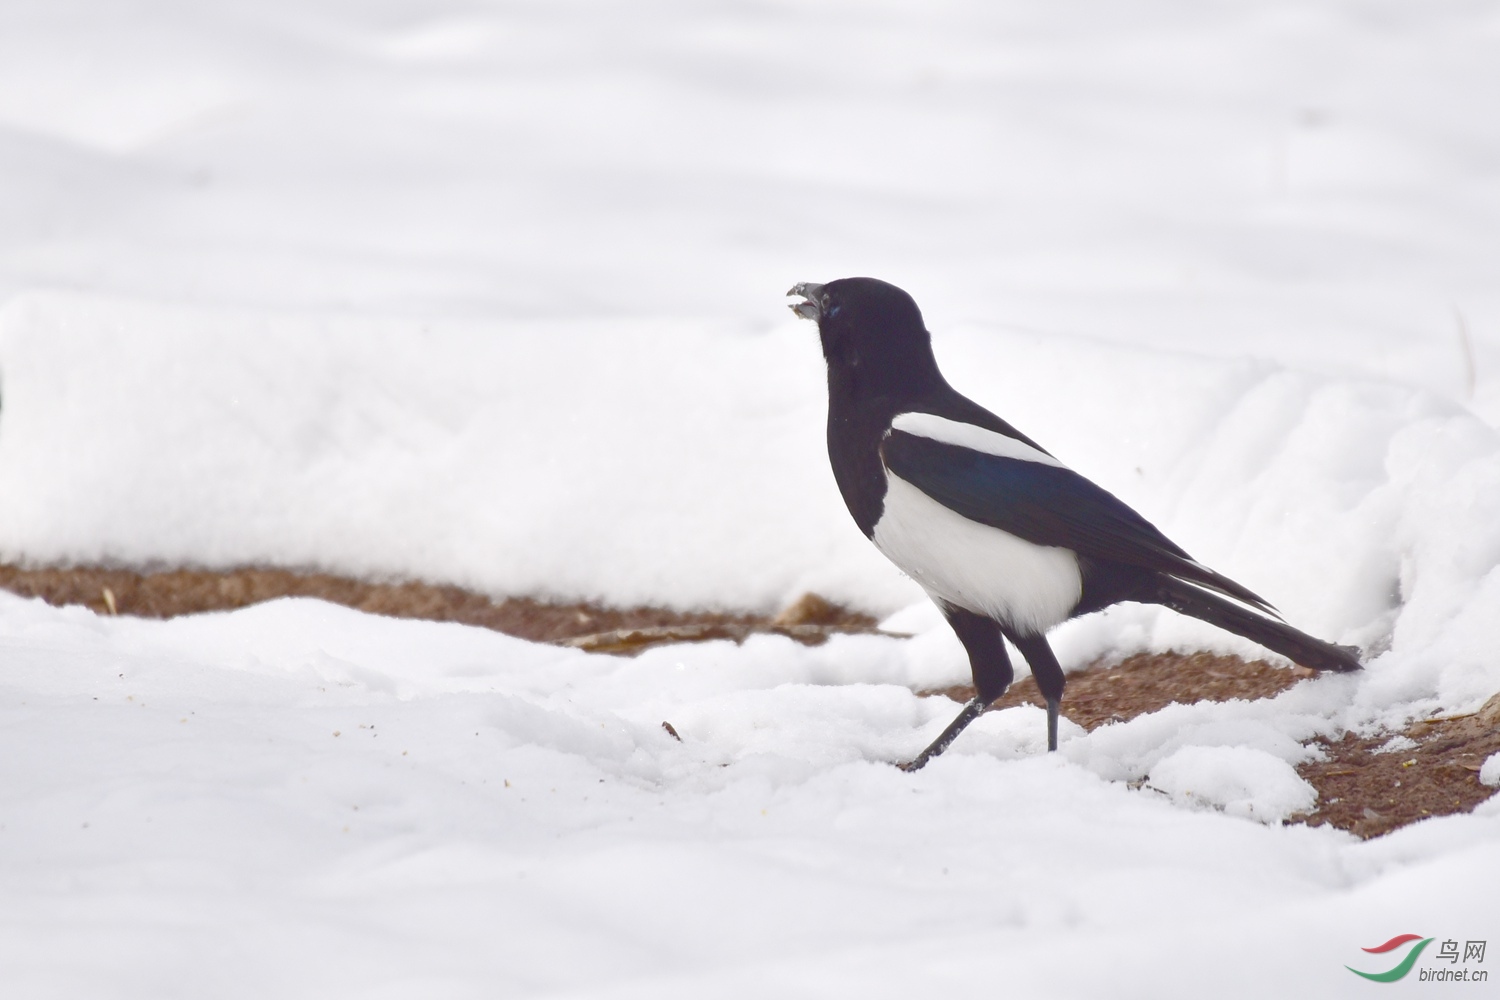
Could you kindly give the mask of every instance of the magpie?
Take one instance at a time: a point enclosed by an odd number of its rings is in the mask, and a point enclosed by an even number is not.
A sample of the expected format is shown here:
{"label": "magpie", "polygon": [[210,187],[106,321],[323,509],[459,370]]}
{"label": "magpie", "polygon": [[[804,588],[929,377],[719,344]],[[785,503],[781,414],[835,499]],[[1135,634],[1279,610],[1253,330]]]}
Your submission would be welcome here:
{"label": "magpie", "polygon": [[902,769],[915,771],[941,752],[1010,685],[1014,674],[1004,639],[1022,653],[1046,702],[1048,751],[1056,751],[1058,715],[1066,678],[1045,637],[1048,630],[1065,621],[1122,602],[1156,603],[1238,634],[1309,668],[1343,672],[1360,670],[1359,649],[1324,642],[1289,626],[1263,597],[1198,562],[1121,500],[1069,468],[1025,434],[953,389],[940,373],[918,305],[904,290],[875,278],[851,277],[823,284],[799,282],[786,294],[803,299],[789,307],[800,317],[817,321],[828,377],[827,445],[835,481],[856,524],[884,555],[925,590],[954,630],[968,654],[976,694],[947,729]]}

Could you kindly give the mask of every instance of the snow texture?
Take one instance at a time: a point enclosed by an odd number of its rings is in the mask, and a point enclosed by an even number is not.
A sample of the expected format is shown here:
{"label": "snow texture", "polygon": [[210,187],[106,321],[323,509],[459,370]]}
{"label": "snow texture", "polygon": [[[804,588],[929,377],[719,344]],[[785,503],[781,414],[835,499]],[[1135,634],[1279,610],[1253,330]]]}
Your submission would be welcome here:
{"label": "snow texture", "polygon": [[[0,595],[0,993],[18,996],[1102,996],[1365,995],[1363,948],[1409,931],[1483,940],[1495,917],[1481,886],[1500,883],[1500,804],[1424,822],[1373,842],[1277,822],[1310,802],[1295,768],[1309,738],[1475,709],[1500,688],[1500,198],[1499,15],[1486,3],[1047,4],[570,2],[61,0],[0,8],[0,559],[35,563],[276,564],[564,598],[769,610],[811,590],[879,614],[913,640],[849,636],[812,650],[769,637],[600,659],[454,625],[384,620],[304,600],[167,622],[104,619]],[[1066,724],[1052,756],[1039,709],[989,714],[921,773],[897,771],[958,709],[910,692],[965,680],[962,651],[935,611],[848,521],[823,457],[823,372],[813,331],[786,312],[781,289],[857,273],[893,280],[916,296],[953,383],[1137,509],[1200,560],[1270,598],[1299,628],[1368,650],[1362,675],[1318,678],[1269,701],[1175,706],[1090,733]],[[1192,620],[1130,605],[1055,630],[1066,668],[1146,650],[1262,651]]]}
{"label": "snow texture", "polygon": [[1297,814],[1310,811],[1317,803],[1317,791],[1299,776],[1292,765],[1266,751],[1245,746],[1214,746],[1190,745],[1177,750],[1157,763],[1148,775],[1150,784],[1180,803],[1219,807],[1229,814],[1257,819],[1263,822],[1281,822]]}
{"label": "snow texture", "polygon": [[1491,755],[1483,762],[1479,775],[1479,779],[1482,784],[1492,787],[1500,786],[1500,752]]}

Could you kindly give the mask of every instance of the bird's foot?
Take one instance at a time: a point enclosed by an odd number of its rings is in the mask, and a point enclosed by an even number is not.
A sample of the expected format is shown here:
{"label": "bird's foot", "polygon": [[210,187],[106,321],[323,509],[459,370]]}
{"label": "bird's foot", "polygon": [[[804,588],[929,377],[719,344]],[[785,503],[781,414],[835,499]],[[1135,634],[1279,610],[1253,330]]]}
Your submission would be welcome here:
{"label": "bird's foot", "polygon": [[977,697],[966,704],[954,721],[926,748],[912,760],[906,763],[897,765],[901,770],[909,772],[919,770],[932,758],[942,753],[965,728],[983,713],[988,704]]}

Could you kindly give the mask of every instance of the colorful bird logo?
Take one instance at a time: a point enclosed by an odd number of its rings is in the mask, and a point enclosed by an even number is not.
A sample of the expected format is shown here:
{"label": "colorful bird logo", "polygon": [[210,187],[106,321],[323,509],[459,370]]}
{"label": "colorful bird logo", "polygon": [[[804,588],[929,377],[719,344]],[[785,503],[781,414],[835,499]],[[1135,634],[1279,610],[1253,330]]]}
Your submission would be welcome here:
{"label": "colorful bird logo", "polygon": [[1411,970],[1420,954],[1433,938],[1424,938],[1416,934],[1401,934],[1380,945],[1361,950],[1373,954],[1384,954],[1392,952],[1404,945],[1414,941],[1418,942],[1394,968],[1382,973],[1374,973],[1366,972],[1346,966],[1349,970],[1357,975],[1376,982],[1394,982],[1406,976]]}

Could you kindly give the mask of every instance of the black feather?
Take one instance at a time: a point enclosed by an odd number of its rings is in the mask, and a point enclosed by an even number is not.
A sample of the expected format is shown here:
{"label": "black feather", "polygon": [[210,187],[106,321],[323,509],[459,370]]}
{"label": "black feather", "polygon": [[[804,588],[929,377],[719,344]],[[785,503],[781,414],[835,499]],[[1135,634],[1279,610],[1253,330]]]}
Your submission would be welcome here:
{"label": "black feather", "polygon": [[1261,616],[1183,581],[1164,577],[1160,582],[1157,603],[1245,637],[1304,666],[1322,671],[1349,672],[1361,669],[1358,648],[1329,643],[1306,634],[1283,622]]}
{"label": "black feather", "polygon": [[1035,544],[1068,548],[1086,557],[1180,577],[1242,601],[1263,612],[1276,614],[1270,603],[1242,585],[1198,563],[1147,520],[1110,493],[1069,469],[1030,461],[1001,457],[895,430],[882,442],[881,456],[889,471],[966,518],[1007,532]]}

